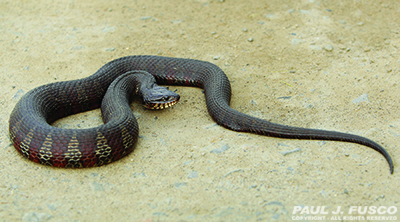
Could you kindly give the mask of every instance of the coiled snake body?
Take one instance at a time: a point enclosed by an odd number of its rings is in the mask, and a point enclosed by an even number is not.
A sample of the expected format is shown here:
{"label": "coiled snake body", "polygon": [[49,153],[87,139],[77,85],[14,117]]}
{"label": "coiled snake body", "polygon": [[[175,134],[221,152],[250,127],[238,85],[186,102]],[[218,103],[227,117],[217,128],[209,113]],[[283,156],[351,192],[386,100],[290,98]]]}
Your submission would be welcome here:
{"label": "coiled snake body", "polygon": [[[44,164],[60,167],[88,167],[105,164],[119,159],[132,151],[138,136],[138,128],[137,123],[129,107],[131,96],[137,89],[124,83],[122,89],[115,92],[107,93],[111,97],[106,104],[102,105],[103,118],[106,124],[90,129],[62,129],[48,125],[57,119],[73,114],[100,107],[103,98],[111,83],[120,76],[135,70],[145,71],[153,75],[158,84],[173,85],[196,86],[204,89],[207,107],[210,115],[218,124],[235,131],[247,132],[269,136],[285,138],[329,140],[357,143],[370,147],[379,152],[385,157],[389,164],[391,173],[393,173],[393,164],[390,156],[383,147],[371,140],[360,136],[340,132],[285,126],[247,115],[230,108],[231,88],[228,78],[220,68],[211,63],[197,60],[151,56],[128,56],[111,61],[102,67],[95,73],[89,77],[78,80],[53,83],[36,88],[30,91],[18,102],[11,115],[9,123],[10,137],[15,148],[23,155],[33,161]],[[131,84],[135,84],[135,80],[130,80]]]}

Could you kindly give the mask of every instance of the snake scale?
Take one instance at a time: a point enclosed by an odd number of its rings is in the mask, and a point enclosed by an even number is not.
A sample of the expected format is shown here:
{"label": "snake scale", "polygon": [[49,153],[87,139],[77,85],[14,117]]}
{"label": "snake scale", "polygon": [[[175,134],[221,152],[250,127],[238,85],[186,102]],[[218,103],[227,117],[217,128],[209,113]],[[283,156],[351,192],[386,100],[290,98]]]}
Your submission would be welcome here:
{"label": "snake scale", "polygon": [[[77,80],[52,83],[35,88],[24,95],[17,104],[12,112],[9,122],[10,138],[15,148],[24,156],[35,162],[58,167],[88,167],[102,165],[119,159],[131,152],[138,138],[138,125],[129,107],[129,103],[132,98],[131,94],[140,93],[135,79],[148,72],[154,77],[158,85],[178,85],[199,87],[204,89],[207,108],[210,115],[219,125],[235,131],[251,133],[274,137],[300,139],[331,140],[356,143],[367,146],[381,153],[386,159],[389,165],[391,174],[393,171],[393,165],[391,157],[384,148],[372,140],[356,135],[332,131],[294,127],[278,124],[244,114],[233,109],[229,106],[231,97],[231,88],[229,80],[223,71],[217,66],[208,62],[189,59],[139,55],[123,57],[107,63],[91,76]],[[104,125],[88,129],[61,129],[50,125],[54,120],[73,114],[101,107],[103,115]],[[121,77],[128,75],[138,69],[139,76],[126,81]],[[117,90],[115,81],[121,82],[118,87],[123,88]]]}

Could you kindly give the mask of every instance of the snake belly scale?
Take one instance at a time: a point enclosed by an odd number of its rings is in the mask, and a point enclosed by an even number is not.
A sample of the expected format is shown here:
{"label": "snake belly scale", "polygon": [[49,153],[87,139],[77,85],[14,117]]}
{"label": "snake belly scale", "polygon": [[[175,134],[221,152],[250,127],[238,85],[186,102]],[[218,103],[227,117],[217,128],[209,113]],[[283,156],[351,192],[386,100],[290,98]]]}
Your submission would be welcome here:
{"label": "snake belly scale", "polygon": [[[129,107],[130,97],[126,97],[116,103],[129,103],[122,110],[112,109],[121,116],[121,121],[111,121],[98,127],[87,129],[61,129],[48,125],[58,119],[73,114],[101,107],[102,100],[111,83],[120,76],[130,71],[141,70],[150,73],[160,85],[178,85],[199,87],[204,89],[207,108],[210,115],[218,124],[234,131],[253,133],[268,136],[284,138],[301,139],[330,140],[355,143],[367,146],[377,151],[383,155],[389,164],[390,172],[393,173],[393,165],[391,157],[385,149],[374,141],[361,136],[333,131],[295,127],[277,124],[241,113],[230,107],[231,89],[230,83],[224,72],[217,66],[211,63],[197,60],[156,56],[129,56],[120,58],[107,63],[91,76],[77,80],[52,83],[35,88],[23,96],[14,109],[10,117],[9,126],[10,137],[15,148],[24,156],[35,162],[60,167],[89,167],[105,164],[121,158],[132,151],[138,136],[138,125]],[[112,106],[111,103],[104,106]]]}

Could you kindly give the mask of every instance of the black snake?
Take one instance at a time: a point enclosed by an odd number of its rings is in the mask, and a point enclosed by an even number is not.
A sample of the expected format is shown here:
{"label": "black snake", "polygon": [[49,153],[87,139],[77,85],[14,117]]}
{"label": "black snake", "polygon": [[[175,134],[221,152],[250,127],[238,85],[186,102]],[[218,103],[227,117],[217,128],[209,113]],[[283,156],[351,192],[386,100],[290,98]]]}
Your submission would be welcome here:
{"label": "black snake", "polygon": [[[10,137],[15,147],[22,155],[38,163],[60,167],[87,167],[105,164],[119,159],[132,151],[138,136],[138,125],[129,107],[129,103],[134,93],[141,93],[137,81],[147,72],[154,76],[156,83],[162,85],[175,85],[194,86],[203,88],[209,113],[218,124],[235,131],[246,132],[281,138],[331,140],[358,143],[372,148],[382,154],[389,164],[391,173],[393,173],[393,164],[390,156],[385,149],[372,140],[356,135],[332,131],[287,126],[274,123],[247,115],[230,108],[231,88],[228,78],[220,68],[209,62],[188,59],[153,56],[128,56],[111,61],[102,67],[95,73],[89,77],[77,80],[53,83],[38,87],[25,94],[17,104],[10,117],[9,126]],[[103,96],[105,101],[102,106],[104,125],[88,129],[62,129],[48,125],[58,119],[73,114],[101,107]],[[161,106],[156,103],[149,106],[164,108],[176,103],[165,97],[161,101]],[[118,78],[119,84],[112,83]],[[121,76],[140,76],[126,78]],[[105,96],[107,90],[111,91]],[[138,72],[130,71],[142,70]],[[155,87],[159,87],[151,83]]]}

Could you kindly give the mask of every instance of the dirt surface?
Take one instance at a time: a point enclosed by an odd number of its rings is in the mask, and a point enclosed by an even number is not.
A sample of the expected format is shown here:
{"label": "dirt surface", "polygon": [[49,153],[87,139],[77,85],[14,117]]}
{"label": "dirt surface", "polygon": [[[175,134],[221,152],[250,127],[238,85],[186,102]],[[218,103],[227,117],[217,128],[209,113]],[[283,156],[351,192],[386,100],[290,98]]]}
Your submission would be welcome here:
{"label": "dirt surface", "polygon": [[[366,216],[387,216],[398,217],[400,176],[398,168],[400,126],[399,111],[399,87],[400,5],[399,1],[304,1],[207,0],[187,1],[159,1],[147,0],[125,1],[49,1],[6,1],[0,1],[0,82],[1,99],[0,126],[0,221],[290,221],[294,219],[313,220],[296,216],[338,216],[332,213],[340,206],[343,212],[337,220],[346,220],[345,216],[359,216],[371,221],[384,220]],[[230,131],[215,124],[208,114],[201,89],[185,87],[169,87],[181,94],[181,102],[171,109],[159,112],[144,110],[138,102],[131,104],[140,124],[140,139],[133,153],[121,160],[105,166],[87,169],[61,169],[39,165],[23,158],[13,147],[8,137],[8,118],[17,101],[28,91],[43,84],[89,76],[107,62],[125,55],[147,54],[198,59],[212,62],[223,69],[231,81],[233,93],[231,106],[241,112],[283,124],[348,132],[367,137],[383,145],[393,157],[396,172],[390,176],[388,165],[381,155],[366,146],[339,142],[278,139]],[[56,126],[71,128],[82,128],[101,124],[100,110],[96,110],[57,121]],[[388,211],[383,214],[351,212],[352,206],[381,206]],[[324,206],[328,214],[306,212],[294,214],[297,206]]]}

